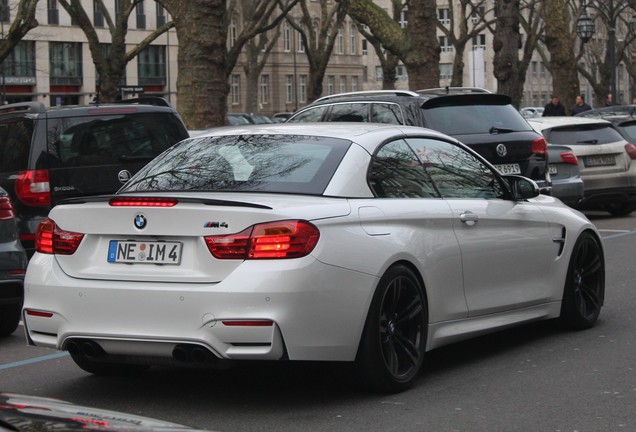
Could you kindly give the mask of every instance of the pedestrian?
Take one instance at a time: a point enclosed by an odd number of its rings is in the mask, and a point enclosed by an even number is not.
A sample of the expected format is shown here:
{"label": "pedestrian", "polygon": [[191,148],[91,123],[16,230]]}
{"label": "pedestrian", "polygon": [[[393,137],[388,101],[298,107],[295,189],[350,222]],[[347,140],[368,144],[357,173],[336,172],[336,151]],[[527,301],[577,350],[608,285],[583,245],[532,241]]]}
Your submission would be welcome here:
{"label": "pedestrian", "polygon": [[551,102],[545,106],[544,111],[542,115],[543,117],[552,116],[565,116],[566,114],[564,106],[560,102],[559,97],[553,94]]}
{"label": "pedestrian", "polygon": [[577,95],[576,98],[575,103],[571,110],[571,115],[575,115],[582,112],[586,111],[591,110],[591,106],[589,104],[585,103],[584,97],[581,93],[581,95]]}
{"label": "pedestrian", "polygon": [[612,95],[611,93],[607,95],[605,103],[605,106],[610,106],[614,105]]}

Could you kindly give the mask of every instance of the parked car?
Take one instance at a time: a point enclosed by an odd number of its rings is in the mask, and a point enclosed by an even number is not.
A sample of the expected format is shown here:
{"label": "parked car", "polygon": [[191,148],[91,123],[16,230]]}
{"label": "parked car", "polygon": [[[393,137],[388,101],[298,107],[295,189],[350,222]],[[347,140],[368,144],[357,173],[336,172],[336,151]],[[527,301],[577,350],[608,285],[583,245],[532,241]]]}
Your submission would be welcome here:
{"label": "parked car", "polygon": [[272,118],[275,123],[284,123],[287,119],[293,115],[293,113],[291,112],[279,112],[272,115]]}
{"label": "parked car", "polygon": [[584,183],[580,175],[579,162],[575,153],[572,148],[564,145],[556,145],[548,143],[548,149],[549,171],[552,182],[552,188],[551,195],[556,197],[570,207],[577,208],[584,197]]}
{"label": "parked car", "polygon": [[527,120],[533,127],[544,134],[548,143],[569,146],[577,157],[580,174],[584,184],[584,199],[575,207],[582,209],[606,211],[615,216],[626,216],[634,210],[636,202],[636,146],[626,141],[607,120],[576,117],[545,117]]}
{"label": "parked car", "polygon": [[41,102],[27,102],[0,106],[0,184],[11,196],[16,212],[22,244],[30,255],[34,249],[33,241],[38,224],[45,218],[51,207],[64,198],[109,193],[113,193],[145,164],[172,145],[189,136],[178,114],[165,100],[158,98],[141,98],[110,104],[47,108]]}
{"label": "parked car", "polygon": [[27,264],[27,256],[20,242],[16,219],[15,209],[7,192],[0,186],[0,337],[12,334],[18,328],[23,300],[23,285]]}
{"label": "parked car", "polygon": [[525,107],[520,109],[520,113],[521,113],[523,117],[528,118],[540,117],[542,116],[544,111],[544,107]]}
{"label": "parked car", "polygon": [[234,126],[244,124],[270,124],[275,122],[272,119],[265,115],[261,114],[255,114],[231,112],[227,114],[228,124]]}
{"label": "parked car", "polygon": [[194,432],[201,429],[195,429],[182,425],[148,417],[78,405],[57,399],[9,393],[0,393],[0,430],[5,431],[30,432],[59,432],[79,430],[114,432],[174,432],[183,431]]}
{"label": "parked car", "polygon": [[532,179],[547,192],[551,184],[547,165],[547,145],[542,135],[531,128],[519,112],[512,105],[509,97],[490,93],[483,89],[469,87],[420,90],[416,92],[399,90],[343,93],[324,97],[298,111],[288,119],[288,123],[307,122],[372,122],[418,126],[430,128],[454,137],[470,147],[485,158],[504,174],[520,174]]}
{"label": "parked car", "polygon": [[576,115],[577,117],[596,118],[601,118],[612,123],[614,126],[629,143],[636,143],[636,105],[618,105],[590,110]]}
{"label": "parked car", "polygon": [[136,373],[158,363],[215,367],[230,360],[354,361],[362,383],[387,392],[406,389],[417,378],[426,350],[526,322],[556,318],[571,328],[589,328],[597,321],[604,298],[604,259],[600,236],[591,222],[553,197],[539,194],[537,183],[517,175],[503,175],[478,154],[451,137],[424,128],[366,123],[333,124],[327,128],[322,124],[279,124],[217,129],[179,143],[147,165],[115,195],[68,200],[56,206],[38,228],[37,251],[27,269],[24,320],[28,344],[68,351],[78,366],[92,374]]}

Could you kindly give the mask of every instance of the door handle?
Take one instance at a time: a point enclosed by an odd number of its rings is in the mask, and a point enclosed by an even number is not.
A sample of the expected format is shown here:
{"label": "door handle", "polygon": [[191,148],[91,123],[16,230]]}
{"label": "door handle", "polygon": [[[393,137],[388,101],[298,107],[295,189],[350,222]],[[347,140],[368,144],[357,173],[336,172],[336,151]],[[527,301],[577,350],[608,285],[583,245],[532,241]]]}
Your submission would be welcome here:
{"label": "door handle", "polygon": [[462,222],[470,226],[474,226],[479,219],[479,216],[469,211],[464,211],[466,212],[461,213],[459,217],[461,222]]}

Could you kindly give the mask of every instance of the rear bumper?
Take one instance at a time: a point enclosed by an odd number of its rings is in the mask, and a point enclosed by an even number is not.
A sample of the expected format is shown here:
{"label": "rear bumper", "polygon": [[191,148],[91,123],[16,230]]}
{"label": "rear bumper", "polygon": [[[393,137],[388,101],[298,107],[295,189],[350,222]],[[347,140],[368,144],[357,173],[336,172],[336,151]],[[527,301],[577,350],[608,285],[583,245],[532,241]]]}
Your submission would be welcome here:
{"label": "rear bumper", "polygon": [[601,189],[593,190],[586,190],[584,198],[577,207],[581,209],[602,209],[604,206],[625,203],[630,203],[636,205],[636,187],[624,187],[622,188]]}
{"label": "rear bumper", "polygon": [[[170,357],[178,344],[186,344],[204,347],[220,359],[280,359],[286,354],[290,360],[354,360],[371,297],[377,283],[376,277],[323,264],[311,257],[277,262],[274,270],[271,261],[245,261],[241,269],[217,284],[197,284],[154,282],[125,282],[77,279],[71,278],[62,271],[53,256],[36,253],[30,262],[25,283],[25,298],[23,316],[29,344],[67,350],[68,341],[80,339],[96,341],[108,354],[137,357]],[[272,322],[269,326],[231,325],[241,320],[246,321],[262,320]]]}

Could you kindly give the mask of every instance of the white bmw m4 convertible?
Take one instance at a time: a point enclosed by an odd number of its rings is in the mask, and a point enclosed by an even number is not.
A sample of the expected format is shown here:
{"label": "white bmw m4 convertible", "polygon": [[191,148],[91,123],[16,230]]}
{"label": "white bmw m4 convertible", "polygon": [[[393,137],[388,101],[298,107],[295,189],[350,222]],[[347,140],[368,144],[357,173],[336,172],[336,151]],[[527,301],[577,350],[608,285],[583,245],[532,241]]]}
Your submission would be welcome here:
{"label": "white bmw m4 convertible", "polygon": [[598,232],[585,216],[540,191],[533,181],[514,175],[503,176],[478,155],[451,137],[423,128],[362,123],[312,124],[303,123],[219,128],[178,143],[143,168],[115,195],[71,199],[57,205],[40,225],[36,237],[37,250],[26,273],[23,319],[29,344],[69,351],[77,365],[90,373],[102,375],[142,372],[152,365],[216,365],[231,360],[300,360],[353,362],[362,382],[382,391],[403,391],[416,380],[426,351],[467,338],[529,322],[551,319],[576,329],[594,326],[605,298],[605,269],[602,243]]}

